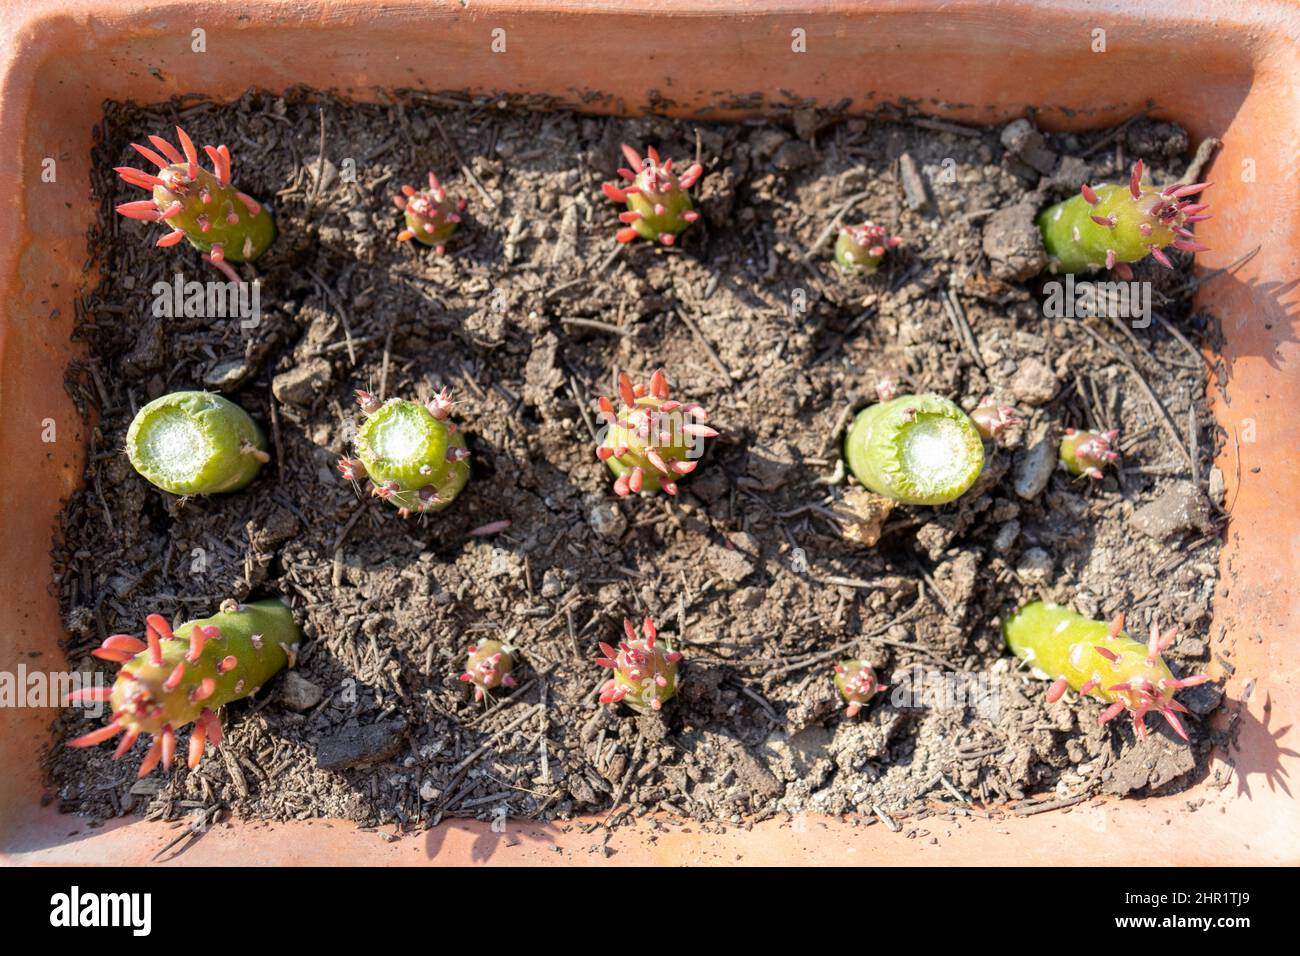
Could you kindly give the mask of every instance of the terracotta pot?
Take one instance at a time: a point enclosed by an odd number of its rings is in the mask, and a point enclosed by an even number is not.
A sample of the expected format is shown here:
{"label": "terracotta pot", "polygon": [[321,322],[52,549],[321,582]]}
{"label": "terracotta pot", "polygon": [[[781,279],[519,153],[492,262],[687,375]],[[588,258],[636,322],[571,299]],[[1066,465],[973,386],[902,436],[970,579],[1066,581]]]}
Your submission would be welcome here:
{"label": "terracotta pot", "polygon": [[[1229,438],[1220,459],[1231,515],[1210,632],[1216,654],[1232,660],[1224,722],[1234,724],[1239,747],[1215,757],[1207,779],[1176,797],[1106,802],[1080,811],[950,825],[931,820],[938,844],[821,819],[800,830],[775,822],[714,835],[675,825],[648,842],[642,828],[622,828],[609,840],[614,862],[888,863],[1107,863],[1120,859],[1174,864],[1300,861],[1300,828],[1289,790],[1295,785],[1300,615],[1296,449],[1300,447],[1297,292],[1300,215],[1295,199],[1294,158],[1300,133],[1300,9],[1283,2],[1148,0],[1139,6],[1117,0],[984,3],[932,0],[814,3],[633,0],[610,10],[584,0],[476,0],[468,5],[410,0],[250,0],[233,6],[198,0],[11,0],[0,15],[5,42],[0,110],[0,310],[0,459],[9,463],[0,528],[0,667],[60,668],[60,622],[50,584],[50,546],[61,502],[83,475],[84,430],[62,385],[85,258],[91,133],[105,98],[151,102],[193,90],[230,99],[252,85],[329,87],[364,99],[383,86],[543,93],[597,112],[655,108],[683,115],[734,117],[784,106],[792,95],[827,103],[851,96],[855,110],[905,98],[931,114],[968,123],[1006,122],[1033,106],[1045,126],[1079,128],[1116,123],[1153,101],[1158,115],[1225,142],[1213,166],[1215,217],[1197,230],[1214,251],[1199,257],[1202,270],[1224,266],[1260,246],[1246,265],[1203,286],[1199,302],[1223,319],[1227,397],[1213,406]],[[457,823],[388,843],[345,822],[218,827],[177,858],[190,863],[586,862],[596,838],[546,827],[523,827],[504,839],[484,825]],[[42,805],[41,757],[53,710],[0,709],[0,844],[11,863],[145,862],[177,832],[165,825],[118,820],[99,830]],[[191,30],[205,29],[207,53],[191,53]],[[507,53],[489,52],[496,28],[506,30]],[[1093,29],[1106,30],[1106,53],[1092,52]],[[793,30],[804,30],[807,53],[792,53]],[[44,159],[56,160],[57,181],[42,181]],[[58,441],[42,442],[45,419],[54,419]],[[1235,443],[1252,418],[1258,441]]]}

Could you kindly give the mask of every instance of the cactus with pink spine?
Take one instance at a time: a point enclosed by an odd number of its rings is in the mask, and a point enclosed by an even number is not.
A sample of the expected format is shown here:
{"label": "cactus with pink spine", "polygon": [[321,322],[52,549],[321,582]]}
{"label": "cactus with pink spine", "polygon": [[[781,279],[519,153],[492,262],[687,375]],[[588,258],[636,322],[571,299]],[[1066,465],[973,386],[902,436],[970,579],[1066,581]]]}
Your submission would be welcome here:
{"label": "cactus with pink spine", "polygon": [[888,689],[888,685],[880,684],[873,668],[864,661],[857,659],[848,659],[834,665],[834,684],[846,703],[846,712],[848,717],[854,717],[877,693]]}
{"label": "cactus with pink spine", "polygon": [[175,127],[181,151],[160,136],[148,137],[155,149],[132,143],[134,149],[159,168],[155,174],[131,167],[117,167],[116,171],[125,182],[151,191],[151,199],[118,204],[115,211],[131,219],[164,222],[173,230],[156,241],[157,247],[171,247],[184,239],[205,254],[209,262],[236,284],[243,281],[227,262],[250,262],[258,258],[276,237],[275,225],[267,208],[250,196],[236,189],[231,182],[231,154],[226,145],[202,147],[213,165],[212,173],[200,166],[196,146],[182,128]]}
{"label": "cactus with pink spine", "polygon": [[401,194],[393,197],[394,204],[405,214],[405,228],[398,233],[397,240],[403,242],[414,239],[425,245],[434,247],[436,253],[441,255],[445,252],[446,244],[462,221],[461,213],[467,208],[465,199],[452,200],[432,170],[428,174],[429,189],[418,191],[409,184],[401,187]]}
{"label": "cactus with pink spine", "polygon": [[636,712],[658,711],[676,692],[678,681],[678,663],[683,656],[666,643],[659,641],[657,629],[648,615],[642,623],[642,637],[638,637],[635,627],[630,619],[624,618],[625,641],[620,642],[618,649],[604,643],[599,644],[603,656],[596,658],[596,664],[613,670],[613,675],[601,688],[600,703],[625,703]]}
{"label": "cactus with pink spine", "polygon": [[1077,429],[1067,429],[1059,447],[1059,459],[1063,467],[1071,474],[1077,476],[1086,476],[1095,480],[1102,479],[1104,466],[1118,460],[1119,455],[1111,449],[1118,436],[1118,430],[1111,430],[1103,433]]}
{"label": "cactus with pink spine", "polygon": [[847,274],[860,274],[869,275],[875,273],[887,252],[902,245],[903,240],[895,236],[890,236],[885,228],[867,220],[859,225],[842,225],[834,249],[834,258],[841,271]]}
{"label": "cactus with pink spine", "polygon": [[250,696],[279,671],[295,662],[302,636],[287,605],[274,599],[247,604],[226,601],[217,614],[172,628],[161,614],[147,616],[144,640],[128,634],[111,635],[92,654],[101,659],[122,664],[113,686],[90,688],[69,694],[68,703],[94,701],[108,704],[112,717],[110,724],[68,742],[71,747],[92,746],[122,735],[113,757],[119,760],[144,733],[154,736],[138,774],[142,778],[161,763],[165,770],[171,767],[177,748],[177,732],[193,722],[186,764],[193,770],[202,758],[206,744],[220,745],[222,734],[219,712],[223,705]]}
{"label": "cactus with pink spine", "polygon": [[480,702],[497,687],[514,688],[517,683],[511,672],[515,664],[514,656],[509,648],[497,641],[489,640],[469,647],[466,671],[460,675],[459,680],[474,685],[474,702]]}
{"label": "cactus with pink spine", "polygon": [[627,206],[618,219],[625,225],[615,233],[619,243],[628,243],[639,237],[657,241],[666,246],[675,245],[678,235],[699,218],[688,192],[703,172],[703,167],[697,162],[679,175],[673,172],[673,159],[661,160],[655,147],[647,147],[645,158],[625,143],[621,148],[631,167],[618,169],[619,176],[630,183],[621,187],[612,183],[603,184],[604,195],[612,201]]}

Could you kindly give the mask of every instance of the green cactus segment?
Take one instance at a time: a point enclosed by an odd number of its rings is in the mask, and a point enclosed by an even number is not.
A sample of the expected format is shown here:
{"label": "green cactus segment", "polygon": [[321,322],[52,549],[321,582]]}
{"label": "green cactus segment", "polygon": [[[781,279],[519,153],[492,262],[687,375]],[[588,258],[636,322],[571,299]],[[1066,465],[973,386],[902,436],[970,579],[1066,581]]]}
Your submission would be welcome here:
{"label": "green cactus segment", "polygon": [[497,641],[489,640],[469,647],[466,671],[460,675],[459,681],[474,684],[474,702],[481,702],[489,692],[499,687],[514,688],[517,682],[511,673],[514,666],[514,656],[506,646]]}
{"label": "green cactus segment", "polygon": [[1173,697],[1178,688],[1194,686],[1209,680],[1205,674],[1176,679],[1160,656],[1175,640],[1176,627],[1162,633],[1153,620],[1148,643],[1138,642],[1123,631],[1124,615],[1118,615],[1109,623],[1091,620],[1062,605],[1034,601],[1015,612],[1003,625],[1004,640],[1015,655],[1030,665],[1036,676],[1053,681],[1047,692],[1048,702],[1058,701],[1068,687],[1109,705],[1100,717],[1103,724],[1126,710],[1132,714],[1135,730],[1144,740],[1147,732],[1143,719],[1146,712],[1160,712],[1179,735],[1188,738],[1176,714],[1187,712]]}
{"label": "green cactus segment", "polygon": [[876,493],[906,504],[938,505],[952,501],[965,492],[980,474],[985,459],[981,437],[973,422],[953,402],[936,395],[906,395],[865,408],[850,426],[844,450],[850,469],[862,484]]}
{"label": "green cactus segment", "polygon": [[602,642],[599,646],[603,656],[594,659],[597,664],[613,670],[613,676],[601,687],[600,703],[624,703],[639,713],[656,712],[675,694],[678,677],[678,663],[683,657],[664,641],[659,641],[656,627],[648,615],[642,625],[642,637],[638,637],[631,619],[624,618],[625,641],[620,642],[618,649]]}
{"label": "green cactus segment", "polygon": [[659,153],[650,146],[644,158],[625,143],[621,148],[631,167],[618,169],[618,174],[630,184],[622,188],[611,183],[603,184],[603,193],[612,201],[626,205],[626,211],[618,216],[624,227],[615,234],[618,242],[627,243],[639,237],[673,246],[677,236],[699,218],[688,193],[704,170],[699,163],[694,164],[679,176],[673,172],[673,163],[671,159],[661,161]]}
{"label": "green cactus segment", "polygon": [[348,480],[369,479],[372,494],[388,501],[405,517],[412,513],[435,512],[447,507],[467,483],[470,475],[469,454],[463,435],[449,419],[452,403],[450,392],[445,389],[426,404],[395,398],[381,404],[367,392],[357,390],[358,401],[366,417],[359,429],[356,441],[356,458],[342,458],[338,464],[340,472]]}
{"label": "green cactus segment", "polygon": [[393,197],[394,204],[404,213],[405,227],[397,236],[398,241],[404,242],[413,239],[427,246],[433,247],[438,254],[444,253],[447,240],[454,234],[462,220],[461,214],[467,205],[465,200],[453,201],[434,174],[431,170],[428,174],[429,189],[418,192],[412,185],[401,186],[401,194]]}
{"label": "green cactus segment", "polygon": [[902,244],[902,238],[888,236],[886,229],[869,221],[856,226],[842,226],[835,245],[834,258],[842,271],[848,273],[873,274],[888,251]]}
{"label": "green cactus segment", "polygon": [[152,199],[125,203],[116,207],[118,212],[132,219],[164,222],[172,229],[155,244],[166,248],[185,240],[207,255],[208,260],[234,282],[242,281],[226,261],[248,262],[257,259],[274,241],[276,230],[270,212],[260,203],[231,184],[231,153],[225,145],[203,147],[213,166],[212,173],[198,165],[198,153],[190,137],[179,127],[175,128],[182,151],[158,136],[148,137],[156,150],[132,143],[134,149],[159,168],[155,175],[132,167],[115,168],[125,182],[150,190]]}
{"label": "green cactus segment", "polygon": [[204,392],[190,391],[172,393],[151,401],[137,413],[127,432],[126,451],[131,464],[140,475],[159,488],[177,495],[214,494],[238,490],[251,482],[269,457],[263,433],[244,410],[221,396]]}
{"label": "green cactus segment", "polygon": [[888,685],[880,684],[872,667],[865,662],[857,659],[848,659],[836,664],[834,668],[834,682],[837,689],[846,702],[846,712],[848,717],[855,717],[864,705],[879,692],[888,689]]}
{"label": "green cactus segment", "polygon": [[143,733],[155,737],[138,775],[143,776],[160,763],[169,770],[175,753],[176,731],[194,722],[187,763],[192,770],[201,760],[206,743],[220,744],[221,732],[218,710],[226,704],[251,695],[282,669],[294,664],[302,636],[289,607],[278,599],[242,604],[227,600],[217,614],[172,628],[160,614],[148,615],[144,641],[127,634],[112,635],[92,653],[98,658],[122,664],[112,688],[98,688],[73,694],[70,700],[107,700],[113,719],[109,725],[71,741],[70,746],[90,746],[124,733],[113,759],[127,752]]}
{"label": "green cactus segment", "polygon": [[660,368],[652,374],[649,385],[633,384],[625,372],[617,375],[617,390],[624,406],[617,410],[609,397],[598,398],[598,411],[605,424],[597,449],[597,457],[606,463],[616,477],[614,488],[619,497],[641,493],[651,493],[661,490],[670,495],[678,494],[678,481],[695,470],[704,453],[704,439],[718,436],[717,431],[705,424],[708,419],[707,411],[700,405],[671,400],[668,379]]}
{"label": "green cactus segment", "polygon": [[1113,267],[1125,280],[1133,277],[1128,265],[1150,255],[1165,267],[1173,267],[1163,249],[1168,246],[1194,252],[1208,249],[1196,243],[1188,225],[1211,218],[1203,212],[1209,205],[1190,198],[1210,184],[1172,185],[1160,190],[1142,184],[1143,164],[1137,161],[1127,185],[1102,184],[1094,188],[1084,185],[1079,195],[1049,207],[1040,214],[1038,224],[1054,272],[1078,273]]}

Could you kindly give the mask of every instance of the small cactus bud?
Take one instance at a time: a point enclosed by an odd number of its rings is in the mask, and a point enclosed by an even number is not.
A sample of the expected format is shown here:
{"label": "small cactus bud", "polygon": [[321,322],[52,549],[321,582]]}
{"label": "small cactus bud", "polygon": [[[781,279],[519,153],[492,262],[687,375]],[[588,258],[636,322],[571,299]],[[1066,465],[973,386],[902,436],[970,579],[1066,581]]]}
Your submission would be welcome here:
{"label": "small cactus bud", "polygon": [[207,256],[208,261],[236,284],[243,281],[227,262],[255,261],[269,246],[277,234],[270,212],[265,206],[231,185],[231,153],[225,145],[202,147],[214,167],[211,173],[199,166],[197,150],[188,135],[179,127],[175,128],[182,150],[157,135],[148,137],[156,150],[132,143],[134,149],[159,168],[155,175],[132,167],[119,167],[115,170],[125,182],[150,190],[152,199],[129,202],[116,206],[117,212],[131,219],[165,222],[172,230],[157,241],[158,247],[170,247],[184,239]]}
{"label": "small cactus bud", "polygon": [[671,400],[668,379],[661,368],[652,374],[649,385],[633,384],[626,373],[618,373],[615,385],[623,406],[617,409],[613,401],[604,395],[598,398],[598,413],[604,422],[596,451],[598,459],[604,461],[617,477],[613,489],[619,496],[661,490],[676,496],[680,479],[694,471],[704,453],[704,440],[720,434],[707,425],[708,415],[701,405]]}
{"label": "small cactus bud", "polygon": [[1119,434],[1117,430],[1100,433],[1085,430],[1079,431],[1072,429],[1067,429],[1059,448],[1059,461],[1073,476],[1085,475],[1099,481],[1103,476],[1102,470],[1106,464],[1116,461],[1119,455],[1110,449]]}
{"label": "small cactus bud", "polygon": [[618,173],[629,184],[622,187],[608,182],[603,185],[603,194],[612,201],[626,205],[626,211],[618,216],[624,227],[615,234],[620,243],[630,242],[639,236],[670,246],[675,244],[677,236],[699,217],[687,192],[703,173],[702,165],[695,163],[679,176],[673,172],[673,160],[662,160],[654,147],[648,147],[644,158],[628,145],[622,145],[622,150],[631,168],[619,168]]}
{"label": "small cactus bud", "polygon": [[371,495],[390,501],[404,518],[411,514],[437,511],[447,507],[466,484],[470,476],[469,454],[463,435],[456,426],[448,421],[452,402],[450,393],[446,388],[426,404],[395,398],[381,404],[371,393],[357,389],[358,404],[365,418],[358,428],[354,457],[342,457],[337,466],[342,477],[348,480],[369,479]]}
{"label": "small cactus bud", "polygon": [[[156,735],[137,775],[144,777],[160,763],[169,771],[176,748],[176,731],[193,722],[187,764],[192,770],[200,763],[206,743],[221,743],[220,707],[250,695],[286,666],[293,666],[302,636],[287,605],[275,599],[243,605],[227,601],[214,616],[189,622],[173,629],[160,614],[148,615],[144,640],[126,634],[110,635],[92,655],[122,665],[107,700],[113,719],[108,725],[68,742],[73,747],[92,746],[125,733],[114,754],[114,760],[124,755],[144,732]],[[103,699],[98,688],[69,695],[68,703],[89,699]]]}
{"label": "small cactus bud", "polygon": [[834,681],[837,689],[846,702],[846,715],[853,718],[876,693],[888,689],[888,685],[879,684],[873,669],[869,664],[857,659],[848,659],[834,665]]}
{"label": "small cactus bud", "polygon": [[1165,267],[1173,267],[1163,249],[1170,246],[1190,252],[1204,251],[1208,248],[1195,242],[1188,225],[1211,218],[1205,211],[1209,205],[1192,198],[1212,184],[1173,184],[1158,190],[1142,183],[1144,163],[1139,159],[1134,165],[1127,185],[1104,184],[1094,187],[1083,184],[1081,194],[1047,208],[1039,216],[1038,223],[1053,271],[1075,273],[1111,267],[1124,280],[1134,278],[1129,264],[1150,256]]}
{"label": "small cactus bud", "polygon": [[979,475],[984,463],[983,443],[975,425],[959,407],[939,395],[907,395],[866,407],[851,424],[845,443],[845,457],[852,472],[863,485],[876,493],[907,504],[937,505],[952,501],[965,492]]}
{"label": "small cactus bud", "polygon": [[405,227],[397,236],[398,241],[416,240],[425,245],[434,247],[436,253],[444,254],[446,244],[462,220],[461,214],[467,206],[465,199],[452,200],[431,170],[428,175],[429,189],[418,192],[412,185],[401,186],[401,194],[393,197],[394,204],[405,214]]}
{"label": "small cactus bud", "polygon": [[990,397],[985,397],[971,413],[969,417],[982,437],[987,440],[991,440],[1007,429],[1022,423],[1011,406],[997,403]]}
{"label": "small cactus bud", "polygon": [[269,457],[262,432],[243,409],[217,394],[189,391],[172,393],[153,400],[141,408],[129,426],[126,438],[126,451],[133,468],[144,478],[161,489],[177,495],[213,494],[238,490],[251,482]]}
{"label": "small cactus bud", "polygon": [[900,237],[890,237],[884,227],[867,221],[859,225],[842,225],[834,250],[834,259],[845,274],[871,274],[875,272],[888,250],[896,248],[904,242]]}
{"label": "small cactus bud", "polygon": [[605,643],[599,645],[603,656],[596,658],[596,663],[613,670],[613,677],[601,687],[600,703],[617,703],[621,701],[639,713],[661,710],[663,704],[675,694],[679,662],[683,655],[659,640],[652,618],[646,616],[642,626],[643,639],[638,637],[632,621],[624,618],[625,640],[616,649]]}
{"label": "small cactus bud", "polygon": [[478,702],[483,700],[486,695],[499,686],[509,688],[516,687],[516,681],[511,672],[514,666],[514,658],[510,650],[497,641],[489,640],[469,647],[466,672],[460,675],[459,681],[474,684],[474,700]]}
{"label": "small cactus bud", "polygon": [[1158,711],[1180,737],[1189,739],[1177,715],[1188,711],[1173,698],[1176,690],[1210,681],[1209,676],[1201,674],[1176,679],[1160,656],[1175,640],[1176,627],[1162,633],[1153,619],[1147,643],[1137,642],[1123,631],[1124,615],[1119,613],[1110,623],[1088,619],[1066,607],[1052,603],[1032,602],[1019,609],[1003,624],[1003,635],[1012,653],[1032,666],[1035,675],[1053,681],[1047,692],[1048,703],[1058,701],[1068,687],[1086,697],[1091,696],[1108,705],[1099,718],[1103,724],[1126,710],[1131,714],[1138,738],[1146,740],[1145,714]]}

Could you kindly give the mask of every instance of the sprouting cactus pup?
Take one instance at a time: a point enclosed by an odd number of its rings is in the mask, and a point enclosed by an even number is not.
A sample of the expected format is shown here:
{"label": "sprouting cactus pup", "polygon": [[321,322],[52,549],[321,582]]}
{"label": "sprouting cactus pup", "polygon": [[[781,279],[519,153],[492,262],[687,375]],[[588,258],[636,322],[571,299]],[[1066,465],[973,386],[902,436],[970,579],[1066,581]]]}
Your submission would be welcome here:
{"label": "sprouting cactus pup", "polygon": [[1204,212],[1209,206],[1192,198],[1212,184],[1175,184],[1159,189],[1143,184],[1143,164],[1141,159],[1134,164],[1128,184],[1082,185],[1081,194],[1047,208],[1039,216],[1038,223],[1053,272],[1079,273],[1109,267],[1127,281],[1134,276],[1129,265],[1149,255],[1163,266],[1173,268],[1163,249],[1169,246],[1194,253],[1209,248],[1195,242],[1190,224],[1212,218]]}
{"label": "sprouting cactus pup", "polygon": [[1036,676],[1053,681],[1046,694],[1049,704],[1058,701],[1069,687],[1086,697],[1094,697],[1107,705],[1099,720],[1104,724],[1126,710],[1132,715],[1135,731],[1143,741],[1147,737],[1144,716],[1152,711],[1161,714],[1180,738],[1189,739],[1176,713],[1188,712],[1173,696],[1178,689],[1195,686],[1210,680],[1204,673],[1176,679],[1161,656],[1176,638],[1176,627],[1162,633],[1153,619],[1149,640],[1144,646],[1123,631],[1124,617],[1121,613],[1109,623],[1091,620],[1062,605],[1034,601],[1015,612],[1003,625],[1004,638],[1013,653],[1032,667]]}
{"label": "sprouting cactus pup", "polygon": [[355,446],[356,457],[343,457],[337,463],[343,479],[359,481],[368,479],[372,494],[390,502],[404,518],[413,513],[435,512],[447,507],[467,483],[470,475],[469,452],[463,435],[450,419],[453,404],[450,391],[445,388],[425,403],[395,399],[382,402],[366,390],[356,390],[357,401],[365,419],[358,430]]}
{"label": "sprouting cactus pup", "polygon": [[869,221],[856,225],[842,225],[834,249],[834,258],[841,270],[847,274],[872,274],[876,271],[888,250],[896,248],[904,241],[898,237],[889,236],[885,228]]}
{"label": "sprouting cactus pup", "polygon": [[225,145],[202,147],[213,165],[212,173],[200,167],[196,147],[184,130],[176,127],[181,152],[160,136],[148,137],[155,149],[132,143],[134,150],[158,167],[156,175],[131,167],[119,167],[115,170],[125,182],[150,190],[153,198],[117,205],[116,211],[131,219],[165,222],[173,230],[157,240],[157,247],[170,247],[184,239],[205,254],[208,260],[234,283],[243,281],[227,262],[254,262],[273,242],[276,232],[271,214],[265,206],[231,184],[231,153]]}
{"label": "sprouting cactus pup", "polygon": [[431,170],[428,174],[429,189],[420,192],[410,185],[401,186],[401,194],[393,197],[394,204],[405,214],[405,228],[398,233],[397,239],[402,242],[414,239],[427,246],[432,246],[439,255],[445,253],[445,246],[462,221],[461,213],[467,208],[465,199],[452,200]]}
{"label": "sprouting cactus pup", "polygon": [[986,396],[970,413],[969,417],[984,440],[993,440],[1004,431],[1022,423],[1013,407],[993,400],[991,396]]}
{"label": "sprouting cactus pup", "polygon": [[625,143],[621,148],[631,168],[620,168],[617,173],[630,184],[623,187],[610,183],[603,184],[603,192],[611,201],[626,205],[626,210],[618,216],[624,227],[617,231],[616,238],[621,243],[631,242],[639,236],[669,246],[674,245],[678,235],[699,218],[688,192],[703,172],[703,167],[696,162],[679,175],[673,172],[673,159],[661,160],[656,148],[648,147],[644,158]]}
{"label": "sprouting cactus pup", "polygon": [[704,452],[703,441],[720,433],[707,425],[708,415],[702,405],[671,400],[669,384],[663,369],[658,369],[652,375],[648,386],[633,384],[627,374],[621,372],[616,376],[617,391],[624,407],[617,409],[609,397],[599,396],[598,411],[605,424],[596,450],[598,459],[605,462],[616,477],[614,488],[619,497],[661,490],[670,495],[678,494],[678,480],[696,469]]}
{"label": "sprouting cactus pup", "polygon": [[1118,436],[1118,429],[1102,433],[1067,429],[1059,447],[1058,456],[1062,466],[1072,475],[1085,476],[1097,480],[1103,479],[1103,467],[1117,460],[1119,455],[1111,449]]}
{"label": "sprouting cactus pup", "polygon": [[613,676],[601,687],[600,703],[624,703],[639,713],[658,711],[675,693],[678,681],[678,663],[683,656],[665,642],[659,641],[657,629],[648,615],[642,625],[643,638],[639,638],[631,619],[624,618],[625,639],[616,649],[605,643],[599,644],[603,656],[596,658],[596,664],[613,670]]}
{"label": "sprouting cactus pup", "polygon": [[837,689],[846,702],[846,712],[848,717],[855,717],[859,712],[877,693],[888,689],[888,685],[880,684],[872,667],[865,662],[857,659],[848,659],[834,665],[834,682]]}
{"label": "sprouting cactus pup", "polygon": [[142,778],[160,763],[169,770],[176,751],[176,732],[192,722],[187,764],[192,769],[199,765],[207,742],[219,745],[222,735],[219,711],[225,704],[250,696],[284,667],[294,665],[302,636],[289,607],[278,599],[242,604],[227,600],[216,615],[184,623],[174,630],[160,614],[148,615],[144,640],[125,634],[110,635],[92,654],[98,658],[122,664],[113,686],[85,689],[69,695],[68,703],[91,701],[108,702],[112,720],[108,725],[68,742],[73,747],[93,746],[123,733],[113,757],[118,759],[129,750],[143,733],[154,737],[138,773]]}
{"label": "sprouting cactus pup", "polygon": [[938,395],[903,395],[862,409],[851,424],[845,443],[845,454],[850,470],[864,486],[876,493],[906,504],[937,505],[952,501],[964,493],[980,474],[985,460],[981,436],[974,423],[956,404]]}
{"label": "sprouting cactus pup", "polygon": [[260,429],[243,409],[219,395],[195,390],[161,396],[141,408],[130,425],[126,437],[126,452],[133,467],[144,478],[159,488],[177,495],[204,495],[235,491],[250,483],[269,459],[265,439]]}
{"label": "sprouting cactus pup", "polygon": [[500,642],[489,640],[469,647],[466,671],[460,675],[459,680],[474,685],[474,702],[480,702],[497,687],[514,688],[517,682],[511,673],[515,663],[512,651]]}

